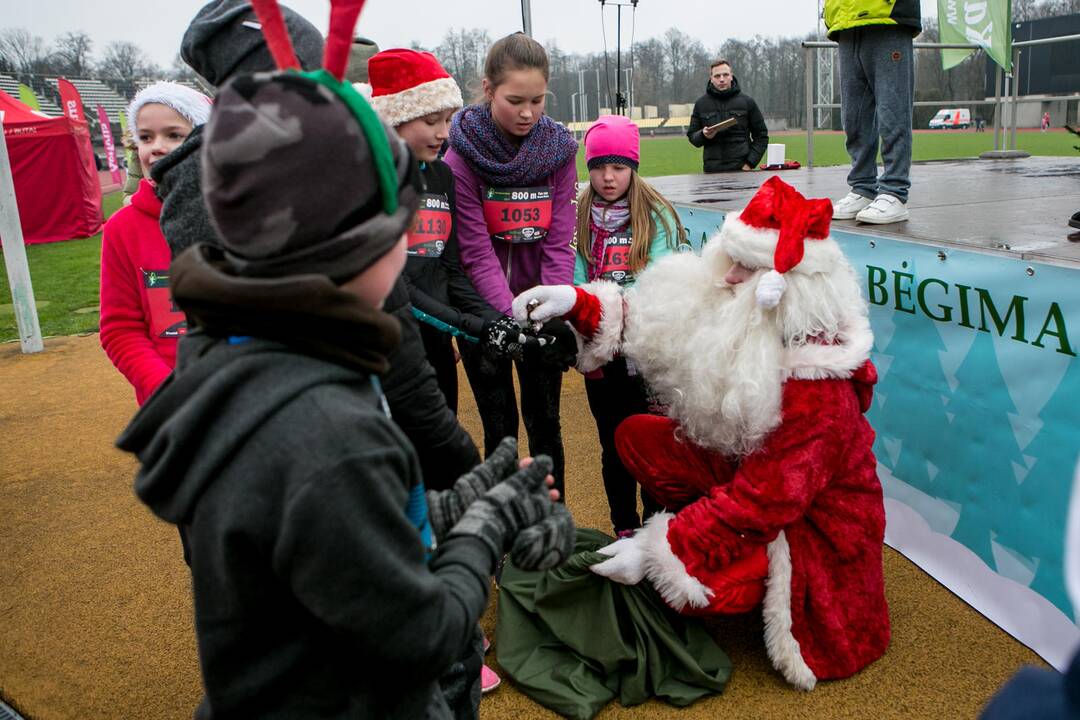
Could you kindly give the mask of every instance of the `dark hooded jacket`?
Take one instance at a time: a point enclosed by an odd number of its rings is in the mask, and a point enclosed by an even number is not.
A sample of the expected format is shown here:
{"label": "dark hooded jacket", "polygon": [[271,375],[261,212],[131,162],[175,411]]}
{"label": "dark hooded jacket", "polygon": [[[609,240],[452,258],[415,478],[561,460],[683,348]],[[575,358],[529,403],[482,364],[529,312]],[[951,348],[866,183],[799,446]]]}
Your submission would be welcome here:
{"label": "dark hooded jacket", "polygon": [[[733,77],[731,87],[725,91],[717,90],[711,82],[707,82],[706,93],[696,101],[687,133],[688,140],[696,147],[703,147],[703,168],[705,173],[734,171],[741,170],[744,164],[756,167],[768,148],[768,130],[762,114],[755,101],[740,90],[737,78]],[[711,139],[705,138],[702,129],[732,117],[737,121],[734,126],[721,130]]]}
{"label": "dark hooded jacket", "polygon": [[172,292],[196,328],[182,340],[175,372],[141,409],[117,443],[142,461],[135,492],[161,519],[186,527],[190,546],[197,637],[206,693],[197,718],[447,718],[451,715],[436,680],[462,653],[485,606],[494,557],[478,538],[456,538],[443,542],[427,561],[426,509],[418,513],[414,503],[424,493],[418,460],[407,438],[388,417],[376,377],[397,339],[396,323],[384,313],[367,308],[323,277],[308,276],[256,281],[234,277],[201,246],[173,263]]}

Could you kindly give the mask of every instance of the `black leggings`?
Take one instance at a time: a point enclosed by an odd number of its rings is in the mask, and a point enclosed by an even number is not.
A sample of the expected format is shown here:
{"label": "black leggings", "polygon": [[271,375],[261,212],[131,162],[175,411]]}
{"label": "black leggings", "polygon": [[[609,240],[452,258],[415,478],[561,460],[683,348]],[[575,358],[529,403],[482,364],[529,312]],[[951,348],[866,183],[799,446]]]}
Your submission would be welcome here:
{"label": "black leggings", "polygon": [[485,456],[490,455],[505,436],[517,438],[518,434],[518,413],[511,366],[516,364],[521,392],[521,413],[528,439],[530,455],[547,454],[553,459],[555,486],[565,498],[564,475],[564,452],[561,434],[560,403],[562,372],[559,368],[535,361],[512,361],[508,358],[492,359],[486,356],[480,348],[470,343],[461,343],[459,347],[464,365],[483,424]]}
{"label": "black leggings", "polygon": [[[450,335],[422,322],[418,324],[428,362],[434,369],[438,386],[444,395],[448,406],[452,413],[457,414],[458,400],[458,378],[452,340]],[[471,344],[464,341],[462,345]]]}
{"label": "black leggings", "polygon": [[[630,375],[624,358],[617,357],[601,369],[602,377],[585,379],[585,386],[590,408],[595,419],[602,451],[601,457],[603,482],[609,505],[611,521],[616,532],[638,528],[641,524],[637,512],[637,483],[619,458],[614,441],[616,428],[631,415],[649,413],[649,404],[645,384],[639,375]],[[664,508],[642,490],[642,500],[645,519]]]}

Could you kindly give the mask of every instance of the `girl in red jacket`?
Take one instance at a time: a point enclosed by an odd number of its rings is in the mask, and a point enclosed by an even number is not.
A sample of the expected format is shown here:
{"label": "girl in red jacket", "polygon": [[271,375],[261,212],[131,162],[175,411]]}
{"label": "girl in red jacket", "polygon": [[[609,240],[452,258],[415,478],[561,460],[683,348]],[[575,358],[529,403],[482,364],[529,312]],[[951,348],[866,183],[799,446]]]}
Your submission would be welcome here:
{"label": "girl in red jacket", "polygon": [[161,81],[137,93],[128,108],[129,126],[132,130],[144,178],[130,204],[117,211],[104,226],[102,246],[100,293],[100,341],[110,360],[134,387],[137,402],[141,405],[170,373],[175,363],[177,339],[187,331],[183,314],[173,305],[168,286],[170,252],[159,226],[161,203],[156,196],[150,178],[150,167],[182,143],[194,127],[206,123],[211,107],[210,99],[197,91],[175,83]]}

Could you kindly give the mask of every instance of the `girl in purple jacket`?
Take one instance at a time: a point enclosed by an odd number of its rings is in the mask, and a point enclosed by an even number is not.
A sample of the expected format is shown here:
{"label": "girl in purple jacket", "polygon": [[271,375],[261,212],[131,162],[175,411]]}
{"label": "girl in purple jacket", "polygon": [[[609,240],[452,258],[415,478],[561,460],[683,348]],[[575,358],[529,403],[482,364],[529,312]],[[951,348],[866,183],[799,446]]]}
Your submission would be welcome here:
{"label": "girl in purple jacket", "polygon": [[[462,265],[477,290],[494,309],[509,316],[514,296],[537,285],[568,284],[573,280],[577,144],[568,130],[544,115],[549,69],[547,54],[540,44],[520,32],[497,41],[486,55],[482,102],[464,108],[453,119],[445,161],[453,171],[457,201],[455,220]],[[557,489],[565,496],[563,477],[564,461],[559,414],[562,368],[529,355],[516,363],[521,391],[521,409],[532,453],[552,456]],[[473,348],[461,346],[463,361],[483,421],[486,453],[491,453],[504,436],[518,436],[518,416],[510,359],[491,360]]]}

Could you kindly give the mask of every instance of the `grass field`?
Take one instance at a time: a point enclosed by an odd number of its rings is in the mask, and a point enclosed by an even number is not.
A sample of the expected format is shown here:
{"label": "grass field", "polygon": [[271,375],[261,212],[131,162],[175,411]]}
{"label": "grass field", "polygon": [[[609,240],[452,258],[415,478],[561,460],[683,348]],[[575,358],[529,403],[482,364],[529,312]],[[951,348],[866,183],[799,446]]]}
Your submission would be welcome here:
{"label": "grass field", "polygon": [[[26,247],[42,332],[45,336],[66,335],[95,331],[98,327],[98,293],[101,238],[100,234],[90,238]],[[701,150],[690,145],[683,135],[642,139],[641,172],[647,176],[700,173],[701,169]],[[981,152],[992,149],[993,133],[937,131],[915,133],[913,155],[915,160],[932,160],[977,157]],[[1076,138],[1062,131],[1043,133],[1036,131],[1020,131],[1017,141],[1018,148],[1035,155],[1062,156],[1080,159],[1075,150]],[[815,135],[815,164],[820,166],[848,164],[842,133]],[[16,340],[18,336],[5,270],[0,276],[0,341]],[[786,144],[786,158],[806,164],[805,135],[797,132],[776,135],[771,140]],[[104,199],[105,217],[109,216],[119,208],[120,193],[112,193]],[[579,179],[587,178],[583,148],[578,155]]]}
{"label": "grass field", "polygon": [[[642,138],[640,170],[644,176],[658,176],[700,173],[702,168],[701,149],[692,147],[684,135]],[[928,131],[914,133],[913,159],[919,161],[978,157],[983,152],[993,149],[993,133],[991,128],[988,132],[960,131]],[[1034,155],[1080,157],[1073,146],[1077,144],[1077,138],[1063,131],[1042,133],[1036,130],[1017,132],[1017,147]],[[844,146],[845,135],[836,133],[815,134],[814,150],[815,166],[845,165],[850,161]],[[786,158],[806,165],[806,135],[800,132],[789,132],[769,137],[770,141],[786,144]],[[584,148],[578,154],[579,178],[585,178]]]}

